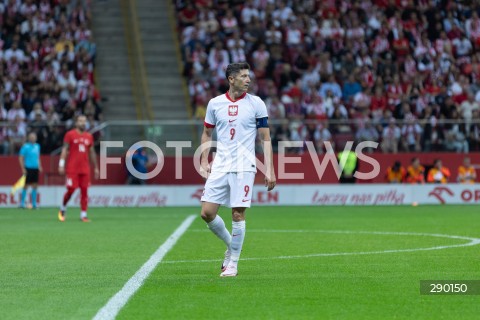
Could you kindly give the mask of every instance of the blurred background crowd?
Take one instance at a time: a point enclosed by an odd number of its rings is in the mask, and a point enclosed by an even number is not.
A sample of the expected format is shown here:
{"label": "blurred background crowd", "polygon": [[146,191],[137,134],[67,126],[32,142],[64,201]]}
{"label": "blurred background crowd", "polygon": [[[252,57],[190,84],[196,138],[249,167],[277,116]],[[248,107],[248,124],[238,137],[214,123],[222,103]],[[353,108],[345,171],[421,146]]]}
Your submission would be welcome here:
{"label": "blurred background crowd", "polygon": [[180,46],[194,114],[197,119],[203,119],[209,99],[226,91],[228,87],[224,74],[225,67],[231,62],[248,61],[252,69],[251,75],[254,80],[250,91],[264,99],[273,122],[272,129],[274,143],[282,140],[315,141],[319,153],[325,152],[324,141],[329,141],[339,149],[349,140],[379,142],[378,151],[388,152],[441,151],[467,152],[480,150],[480,32],[479,3],[474,1],[424,0],[284,0],[280,1],[262,0],[232,1],[216,0],[177,0],[176,4]]}
{"label": "blurred background crowd", "polygon": [[26,138],[28,131],[36,131],[43,153],[49,153],[62,145],[64,132],[72,127],[72,118],[80,112],[88,116],[88,128],[94,127],[102,117],[99,92],[95,88],[94,71],[96,48],[90,28],[90,2],[85,0],[0,0],[0,7],[0,125],[0,154],[16,154]]}

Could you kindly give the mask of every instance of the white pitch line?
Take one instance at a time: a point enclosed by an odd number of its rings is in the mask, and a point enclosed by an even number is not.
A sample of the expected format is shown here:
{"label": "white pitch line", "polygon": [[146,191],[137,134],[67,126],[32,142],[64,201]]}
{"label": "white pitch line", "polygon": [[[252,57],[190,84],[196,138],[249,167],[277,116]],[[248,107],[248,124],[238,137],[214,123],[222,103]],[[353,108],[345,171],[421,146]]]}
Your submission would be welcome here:
{"label": "white pitch line", "polygon": [[[438,250],[479,245],[480,243],[480,238],[467,237],[463,236],[440,234],[401,232],[364,231],[325,230],[266,230],[255,229],[247,231],[249,232],[289,233],[319,233],[342,234],[363,234],[386,235],[419,236],[425,236],[445,238],[454,239],[467,240],[471,242],[461,244],[447,245],[421,248],[399,249],[382,250],[378,251],[350,252],[324,253],[318,253],[302,255],[283,256],[271,257],[255,257],[241,259],[250,261],[255,260],[288,259],[296,259],[318,257],[343,256],[377,254],[393,253],[410,252],[423,251]],[[204,259],[202,260],[179,260],[163,261],[164,264],[188,263],[218,262],[218,259]],[[198,229],[194,229],[195,232],[202,232],[205,230]]]}
{"label": "white pitch line", "polygon": [[169,237],[152,255],[149,259],[128,281],[119,292],[118,292],[108,301],[106,305],[101,308],[94,317],[93,320],[113,320],[128,301],[143,284],[145,280],[163,259],[167,253],[171,250],[178,240],[186,231],[195,219],[196,215],[189,215],[182,223]]}

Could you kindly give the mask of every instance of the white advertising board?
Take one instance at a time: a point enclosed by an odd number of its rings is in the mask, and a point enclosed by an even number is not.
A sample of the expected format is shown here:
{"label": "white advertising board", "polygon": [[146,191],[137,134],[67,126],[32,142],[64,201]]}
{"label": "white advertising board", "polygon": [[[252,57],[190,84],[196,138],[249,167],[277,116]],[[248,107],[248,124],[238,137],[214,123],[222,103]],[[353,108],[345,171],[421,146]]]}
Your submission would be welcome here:
{"label": "white advertising board", "polygon": [[[278,185],[272,192],[267,192],[265,187],[259,185],[254,187],[252,198],[252,205],[409,205],[413,203],[424,204],[471,204],[480,203],[480,184],[465,185],[459,184],[433,185],[411,185],[373,184],[351,185]],[[89,189],[89,207],[145,207],[168,206],[198,206],[203,189],[202,185],[192,185],[188,186],[94,186]],[[39,205],[43,207],[54,207],[59,205],[65,191],[65,187],[59,186],[53,187],[40,187],[38,194]],[[0,188],[0,207],[19,207],[20,192],[14,195],[10,195],[10,187],[4,186]],[[69,206],[79,206],[80,200],[79,190],[77,190],[70,201]]]}

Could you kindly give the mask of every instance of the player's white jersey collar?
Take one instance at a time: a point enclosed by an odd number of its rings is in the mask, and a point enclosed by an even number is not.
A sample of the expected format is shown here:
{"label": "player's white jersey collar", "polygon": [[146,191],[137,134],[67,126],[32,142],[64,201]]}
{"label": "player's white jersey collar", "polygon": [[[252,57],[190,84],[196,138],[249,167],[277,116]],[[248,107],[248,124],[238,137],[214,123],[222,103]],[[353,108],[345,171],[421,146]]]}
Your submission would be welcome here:
{"label": "player's white jersey collar", "polygon": [[235,99],[231,98],[228,92],[228,90],[225,94],[226,98],[230,101],[232,102],[236,102],[244,98],[247,94],[245,91],[241,96],[234,100]]}

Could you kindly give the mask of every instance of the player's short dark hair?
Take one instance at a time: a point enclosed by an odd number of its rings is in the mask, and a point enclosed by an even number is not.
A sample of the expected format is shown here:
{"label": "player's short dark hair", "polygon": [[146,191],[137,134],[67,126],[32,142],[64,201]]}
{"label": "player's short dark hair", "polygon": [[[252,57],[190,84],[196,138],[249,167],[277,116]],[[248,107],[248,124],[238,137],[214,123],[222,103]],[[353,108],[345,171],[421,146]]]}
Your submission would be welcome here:
{"label": "player's short dark hair", "polygon": [[86,119],[86,115],[82,114],[79,114],[75,116],[74,119],[74,123],[76,123],[80,117],[85,117]]}
{"label": "player's short dark hair", "polygon": [[226,78],[228,81],[229,76],[235,76],[242,70],[250,70],[250,67],[248,63],[246,62],[241,62],[239,63],[232,63],[227,66],[226,71]]}

